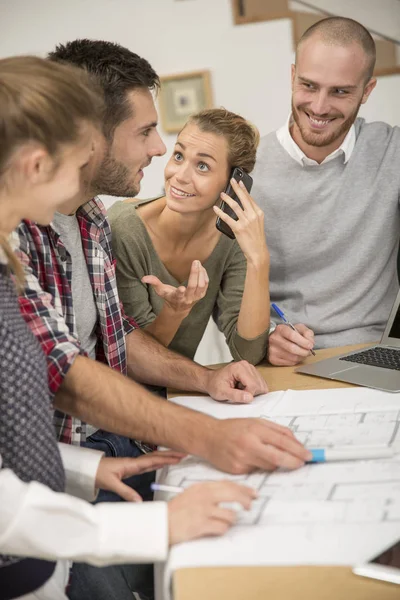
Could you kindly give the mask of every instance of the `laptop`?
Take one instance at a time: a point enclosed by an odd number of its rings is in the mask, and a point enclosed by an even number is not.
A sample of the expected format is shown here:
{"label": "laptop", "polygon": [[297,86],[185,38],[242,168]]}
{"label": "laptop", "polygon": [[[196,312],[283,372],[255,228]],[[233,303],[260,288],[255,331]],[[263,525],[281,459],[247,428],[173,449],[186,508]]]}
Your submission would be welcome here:
{"label": "laptop", "polygon": [[400,291],[399,291],[393,306],[381,340],[379,344],[308,365],[300,366],[296,372],[350,383],[391,392],[400,392]]}

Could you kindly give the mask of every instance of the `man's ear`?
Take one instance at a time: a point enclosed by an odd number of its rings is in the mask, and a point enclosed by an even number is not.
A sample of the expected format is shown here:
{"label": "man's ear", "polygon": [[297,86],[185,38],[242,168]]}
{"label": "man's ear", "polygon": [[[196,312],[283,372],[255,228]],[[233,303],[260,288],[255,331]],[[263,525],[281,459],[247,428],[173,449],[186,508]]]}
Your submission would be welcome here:
{"label": "man's ear", "polygon": [[365,86],[362,99],[361,102],[363,105],[368,100],[369,96],[375,87],[377,83],[377,79],[372,77]]}

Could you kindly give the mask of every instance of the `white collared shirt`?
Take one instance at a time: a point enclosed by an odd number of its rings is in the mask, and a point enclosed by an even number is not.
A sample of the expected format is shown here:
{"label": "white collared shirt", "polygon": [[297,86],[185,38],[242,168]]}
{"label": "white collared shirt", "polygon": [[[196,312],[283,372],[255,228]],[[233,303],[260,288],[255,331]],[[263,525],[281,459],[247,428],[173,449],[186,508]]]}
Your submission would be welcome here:
{"label": "white collared shirt", "polygon": [[344,154],[344,164],[346,164],[350,158],[354,148],[356,140],[355,128],[353,124],[347,134],[340,147],[335,150],[330,154],[320,163],[306,156],[306,155],[295,142],[292,137],[290,131],[290,126],[293,124],[292,115],[290,114],[285,125],[280,128],[276,133],[279,142],[292,158],[302,166],[318,166],[334,159],[340,154]]}
{"label": "white collared shirt", "polygon": [[36,592],[23,596],[20,600],[67,600],[64,590],[68,580],[69,560],[84,562],[97,566],[142,562],[164,561],[168,553],[168,511],[166,502],[103,502],[94,506],[88,503],[96,497],[95,479],[102,452],[65,444],[59,445],[66,476],[66,491],[79,497],[74,497],[66,493],[58,493],[37,482],[24,483],[10,469],[2,469],[0,456],[0,552],[25,557],[33,557],[59,561],[52,577]]}

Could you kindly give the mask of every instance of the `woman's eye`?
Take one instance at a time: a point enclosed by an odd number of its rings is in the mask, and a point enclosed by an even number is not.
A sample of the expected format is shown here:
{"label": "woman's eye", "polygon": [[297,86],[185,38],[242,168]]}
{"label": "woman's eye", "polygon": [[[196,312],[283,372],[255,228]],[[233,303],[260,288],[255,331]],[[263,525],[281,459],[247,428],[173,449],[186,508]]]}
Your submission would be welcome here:
{"label": "woman's eye", "polygon": [[183,157],[181,153],[179,152],[175,152],[174,155],[174,159],[178,161],[181,161]]}
{"label": "woman's eye", "polygon": [[206,163],[202,162],[201,161],[198,165],[199,170],[203,172],[205,172],[209,171],[209,167]]}

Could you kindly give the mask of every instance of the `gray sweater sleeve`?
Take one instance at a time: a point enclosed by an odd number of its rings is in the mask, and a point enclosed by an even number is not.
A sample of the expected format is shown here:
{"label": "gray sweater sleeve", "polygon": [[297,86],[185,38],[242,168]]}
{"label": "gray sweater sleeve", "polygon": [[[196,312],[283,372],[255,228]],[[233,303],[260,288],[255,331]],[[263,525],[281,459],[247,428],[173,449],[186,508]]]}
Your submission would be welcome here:
{"label": "gray sweater sleeve", "polygon": [[266,355],[268,340],[268,330],[261,334],[256,338],[250,339],[243,338],[237,331],[237,322],[239,315],[243,293],[246,273],[246,260],[239,246],[236,242],[229,261],[226,266],[221,283],[214,312],[213,317],[220,331],[224,333],[229,348],[234,360],[246,360],[253,364],[258,364]]}

